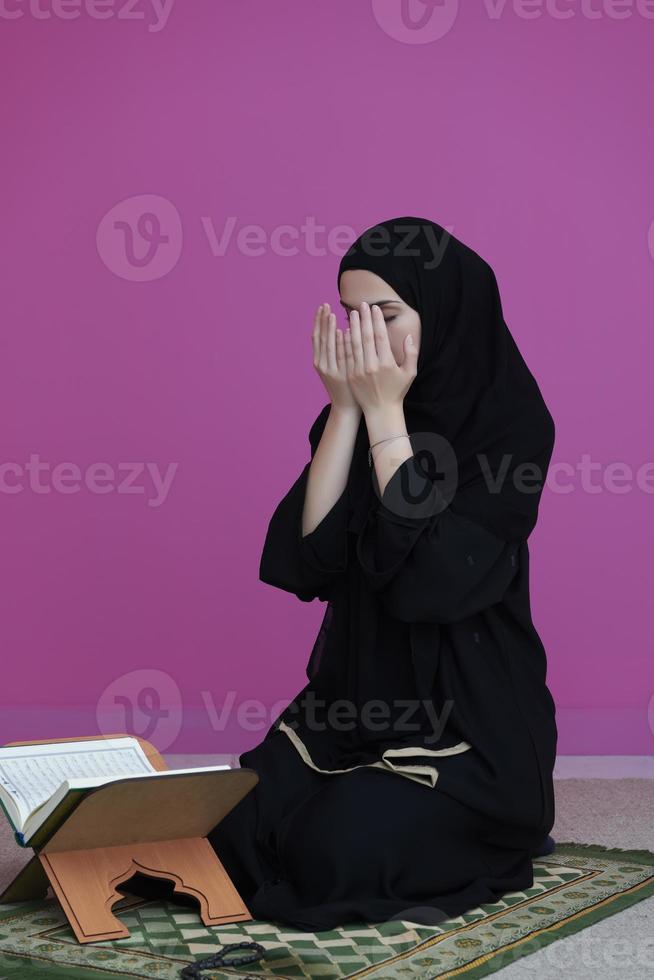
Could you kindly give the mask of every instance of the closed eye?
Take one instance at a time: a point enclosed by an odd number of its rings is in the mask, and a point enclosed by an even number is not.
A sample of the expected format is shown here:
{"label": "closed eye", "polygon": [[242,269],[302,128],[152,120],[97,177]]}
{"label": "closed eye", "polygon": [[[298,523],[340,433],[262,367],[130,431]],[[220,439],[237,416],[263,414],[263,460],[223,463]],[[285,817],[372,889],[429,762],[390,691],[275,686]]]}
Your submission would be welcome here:
{"label": "closed eye", "polygon": [[[398,315],[394,315],[385,320],[386,325],[387,324],[398,318]],[[346,314],[345,321],[345,325],[347,329],[350,325],[349,318]]]}

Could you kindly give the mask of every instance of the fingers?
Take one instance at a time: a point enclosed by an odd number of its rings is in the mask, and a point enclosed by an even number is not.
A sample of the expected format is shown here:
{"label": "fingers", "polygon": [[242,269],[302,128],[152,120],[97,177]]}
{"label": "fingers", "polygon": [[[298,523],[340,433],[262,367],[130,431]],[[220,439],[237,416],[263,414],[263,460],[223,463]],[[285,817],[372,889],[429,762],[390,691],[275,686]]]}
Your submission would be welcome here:
{"label": "fingers", "polygon": [[[351,330],[349,327],[344,334],[344,345],[346,368],[348,380],[354,376],[354,359],[351,336]],[[352,322],[351,317],[349,322]]]}
{"label": "fingers", "polygon": [[322,308],[320,326],[320,370],[324,373],[326,373],[328,364],[327,345],[327,330],[326,326],[328,322],[329,312],[329,303],[323,303]]}
{"label": "fingers", "polygon": [[404,356],[401,368],[404,372],[410,376],[415,377],[417,374],[418,350],[414,343],[412,335],[408,334],[405,338],[403,348]]}
{"label": "fingers", "polygon": [[361,304],[359,317],[361,344],[364,370],[376,368],[378,361],[378,356],[376,346],[370,307],[365,301]]}
{"label": "fingers", "polygon": [[345,348],[343,334],[340,329],[336,329],[335,333],[336,335],[336,362],[339,373],[346,373],[346,365]]}
{"label": "fingers", "polygon": [[316,369],[319,367],[320,355],[320,334],[321,316],[323,308],[323,303],[317,309],[314,319],[314,325],[312,333],[313,359],[313,364]]}
{"label": "fingers", "polygon": [[388,336],[388,331],[383,314],[379,306],[373,305],[371,308],[372,326],[372,330],[376,352],[380,362],[390,364],[394,359]]}
{"label": "fingers", "polygon": [[342,336],[336,325],[336,315],[330,312],[330,303],[323,303],[318,307],[314,319],[314,325],[312,333],[313,357],[314,367],[324,374],[337,374],[339,369],[337,353],[337,343],[341,348],[341,365],[345,368],[345,359]]}
{"label": "fingers", "polygon": [[358,310],[352,310],[350,314],[350,337],[354,372],[361,375],[365,372],[365,365],[364,354],[361,335],[360,316]]}
{"label": "fingers", "polygon": [[[335,338],[336,328],[336,318],[335,314],[328,312],[325,326],[327,367],[331,374],[336,374],[337,370],[336,355],[336,342]],[[329,311],[329,304],[326,304],[328,309]]]}

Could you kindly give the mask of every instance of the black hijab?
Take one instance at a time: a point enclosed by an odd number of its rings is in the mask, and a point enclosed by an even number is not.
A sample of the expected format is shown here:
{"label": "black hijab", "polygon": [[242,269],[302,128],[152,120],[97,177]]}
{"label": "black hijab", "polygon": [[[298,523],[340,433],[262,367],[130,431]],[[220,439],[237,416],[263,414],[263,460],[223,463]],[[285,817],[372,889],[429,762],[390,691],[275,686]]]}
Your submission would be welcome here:
{"label": "black hijab", "polygon": [[[451,503],[453,511],[476,521],[506,540],[526,540],[535,525],[541,494],[554,443],[555,427],[536,382],[523,359],[504,320],[497,281],[492,269],[479,255],[431,220],[409,216],[390,219],[366,230],[341,258],[337,283],[347,269],[365,269],[379,276],[421,316],[421,337],[416,376],[403,401],[408,433],[436,434],[452,446],[454,467],[445,465],[450,488],[441,507]],[[358,533],[365,522],[378,481],[367,460],[369,441],[363,416],[357,436],[347,488],[351,509],[350,528]],[[330,407],[326,406],[313,424],[310,436],[314,449]],[[427,470],[442,466],[442,460],[430,459]],[[421,436],[411,441],[416,457],[420,448]]]}

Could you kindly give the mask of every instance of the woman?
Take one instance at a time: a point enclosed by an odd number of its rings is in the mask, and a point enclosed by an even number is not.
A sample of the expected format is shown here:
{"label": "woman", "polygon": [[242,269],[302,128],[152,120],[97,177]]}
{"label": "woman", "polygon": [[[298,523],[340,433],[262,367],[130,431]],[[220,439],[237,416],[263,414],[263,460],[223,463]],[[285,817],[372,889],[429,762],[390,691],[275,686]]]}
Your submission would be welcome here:
{"label": "woman", "polygon": [[343,337],[327,307],[318,310],[313,335],[314,364],[331,398],[310,429],[311,459],[271,517],[261,559],[260,579],[308,601],[318,598],[329,604],[307,667],[308,684],[275,721],[260,744],[240,755],[240,764],[258,772],[259,784],[211,831],[211,842],[253,917],[315,931],[350,922],[395,919],[432,924],[533,885],[532,856],[551,851],[554,806],[552,774],[557,740],[554,703],[546,684],[546,655],[530,615],[528,537],[533,528],[555,436],[552,417],[504,322],[496,279],[487,262],[439,226],[425,219],[403,216],[365,231],[341,260],[337,285],[350,325]]}
{"label": "woman", "polygon": [[554,440],[554,423],[504,321],[496,278],[486,262],[439,226],[425,219],[403,216],[368,229],[341,260],[337,285],[350,327],[342,337],[328,308],[318,310],[313,335],[314,364],[331,398],[310,429],[311,459],[272,516],[261,558],[260,579],[309,601],[317,597],[329,604],[307,668],[308,684],[273,724],[260,745],[240,755],[240,764],[258,772],[260,782],[214,830],[209,838],[253,916],[312,930],[330,929],[340,923],[393,918],[434,923],[533,884],[532,856],[551,851],[554,815],[553,774],[557,738],[554,703],[546,684],[546,655],[530,616],[528,536],[533,529]]}

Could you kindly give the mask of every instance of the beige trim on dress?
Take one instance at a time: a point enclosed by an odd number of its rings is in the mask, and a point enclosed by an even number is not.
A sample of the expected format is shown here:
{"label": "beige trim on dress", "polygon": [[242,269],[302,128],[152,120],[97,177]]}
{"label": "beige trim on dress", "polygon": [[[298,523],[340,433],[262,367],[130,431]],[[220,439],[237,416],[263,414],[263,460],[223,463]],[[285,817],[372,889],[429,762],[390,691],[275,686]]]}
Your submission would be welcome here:
{"label": "beige trim on dress", "polygon": [[322,769],[315,765],[306,747],[296,732],[287,725],[284,721],[280,720],[278,728],[287,735],[305,763],[318,772],[326,774],[334,774],[346,772],[359,768],[371,768],[376,767],[392,771],[421,784],[434,788],[440,772],[434,766],[424,765],[398,765],[391,762],[391,757],[399,758],[423,755],[428,756],[447,756],[461,753],[470,749],[471,745],[464,741],[443,749],[427,749],[420,746],[416,747],[388,748],[382,755],[381,759],[373,763],[362,764],[344,769]]}

